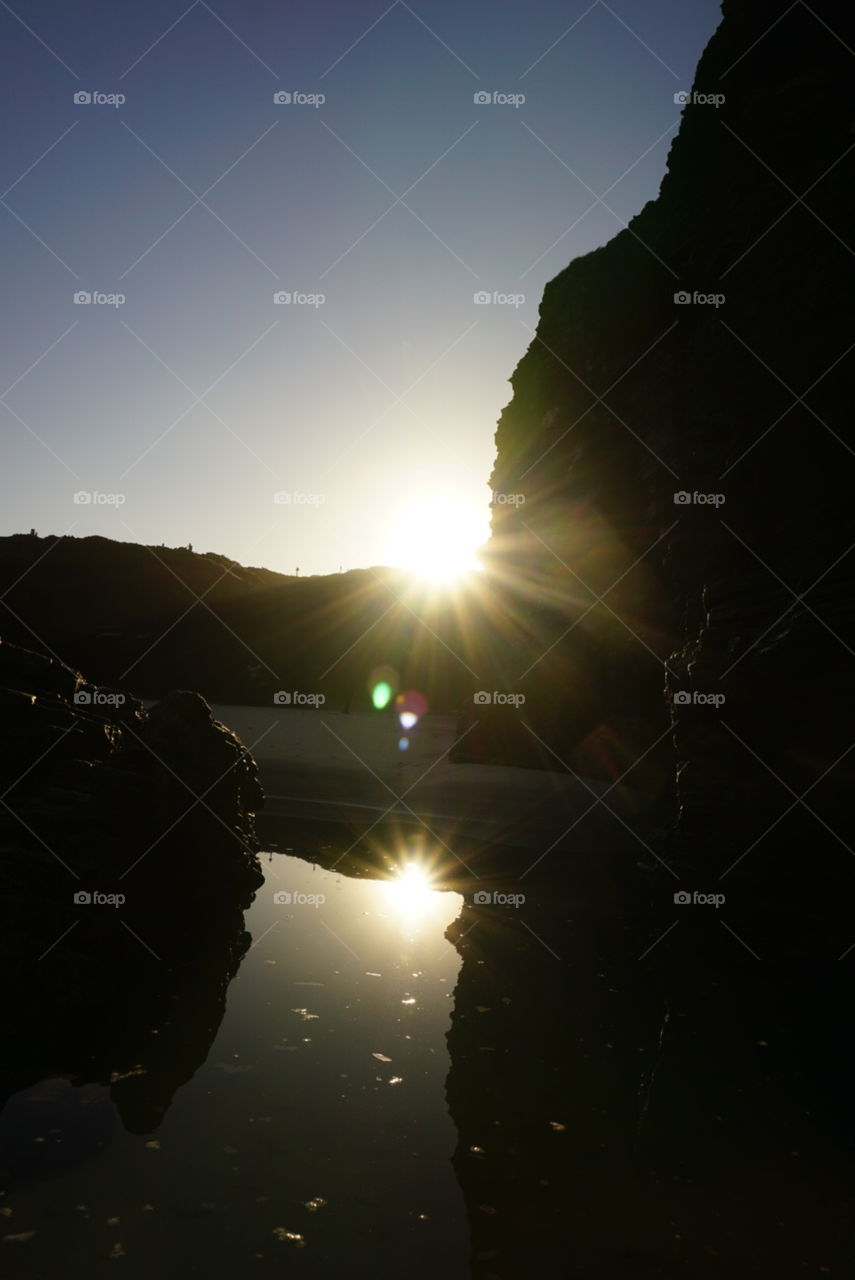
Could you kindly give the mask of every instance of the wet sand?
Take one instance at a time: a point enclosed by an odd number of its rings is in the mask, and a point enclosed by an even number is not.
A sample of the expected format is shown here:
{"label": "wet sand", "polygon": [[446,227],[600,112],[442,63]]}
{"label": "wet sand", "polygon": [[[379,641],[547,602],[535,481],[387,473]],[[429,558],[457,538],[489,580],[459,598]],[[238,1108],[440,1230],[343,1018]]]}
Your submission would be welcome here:
{"label": "wet sand", "polygon": [[644,857],[644,845],[628,828],[650,814],[652,799],[625,785],[616,786],[563,773],[502,766],[450,763],[448,756],[457,739],[454,716],[427,715],[410,734],[406,751],[398,746],[402,735],[395,717],[387,712],[346,714],[338,711],[216,704],[213,714],[237,733],[256,757],[267,799],[260,829],[269,835],[285,819],[345,824],[353,831],[388,821],[430,829],[439,835],[533,851],[535,857],[546,850],[588,853],[606,844],[624,856]]}

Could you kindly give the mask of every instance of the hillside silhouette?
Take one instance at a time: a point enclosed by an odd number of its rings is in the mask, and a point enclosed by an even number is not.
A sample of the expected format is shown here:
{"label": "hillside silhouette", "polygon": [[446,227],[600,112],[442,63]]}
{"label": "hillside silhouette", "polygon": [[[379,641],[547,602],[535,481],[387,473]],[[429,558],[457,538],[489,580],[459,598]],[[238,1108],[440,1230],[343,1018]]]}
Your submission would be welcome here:
{"label": "hillside silhouette", "polygon": [[[150,698],[186,686],[215,701],[270,704],[278,691],[323,694],[331,706],[356,710],[370,708],[370,676],[377,667],[392,665],[403,688],[413,686],[425,693],[433,710],[452,711],[476,679],[463,660],[469,643],[459,601],[414,586],[410,574],[384,567],[302,579],[242,565],[219,554],[118,542],[103,538],[13,536],[0,539],[0,632],[10,641],[57,656],[98,683],[123,686]],[[479,589],[471,588],[468,601],[475,608]]]}

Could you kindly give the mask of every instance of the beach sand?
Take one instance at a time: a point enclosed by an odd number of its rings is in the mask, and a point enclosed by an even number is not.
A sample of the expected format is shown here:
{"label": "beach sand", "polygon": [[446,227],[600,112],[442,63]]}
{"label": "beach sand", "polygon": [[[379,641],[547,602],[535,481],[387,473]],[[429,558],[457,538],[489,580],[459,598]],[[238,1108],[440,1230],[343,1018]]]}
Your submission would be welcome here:
{"label": "beach sand", "polygon": [[624,856],[644,857],[644,845],[628,827],[651,810],[652,799],[624,785],[616,786],[563,773],[502,766],[449,763],[448,754],[455,742],[456,722],[454,716],[426,715],[410,733],[408,749],[398,747],[402,734],[395,716],[389,712],[344,713],[339,711],[216,704],[212,713],[242,739],[257,761],[267,800],[259,825],[262,837],[282,848],[294,823],[341,824],[354,833],[390,823],[427,830],[442,838],[535,851],[570,850],[582,854],[607,846]]}

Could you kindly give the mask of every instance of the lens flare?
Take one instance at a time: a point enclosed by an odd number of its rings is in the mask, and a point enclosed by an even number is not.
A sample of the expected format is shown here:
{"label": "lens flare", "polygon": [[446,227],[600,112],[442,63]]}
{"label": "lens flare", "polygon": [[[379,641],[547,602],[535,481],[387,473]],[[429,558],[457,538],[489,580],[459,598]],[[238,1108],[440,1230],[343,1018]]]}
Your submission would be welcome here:
{"label": "lens flare", "polygon": [[428,707],[428,701],[425,695],[416,690],[408,690],[398,694],[395,700],[395,704],[399,713],[413,713],[417,719],[426,714]]}
{"label": "lens flare", "polygon": [[372,703],[375,709],[382,710],[388,705],[392,697],[392,688],[386,681],[381,681],[374,685],[371,693]]}
{"label": "lens flare", "polygon": [[395,668],[387,664],[383,664],[372,669],[366,685],[374,708],[380,710],[388,706],[400,686],[398,673]]}

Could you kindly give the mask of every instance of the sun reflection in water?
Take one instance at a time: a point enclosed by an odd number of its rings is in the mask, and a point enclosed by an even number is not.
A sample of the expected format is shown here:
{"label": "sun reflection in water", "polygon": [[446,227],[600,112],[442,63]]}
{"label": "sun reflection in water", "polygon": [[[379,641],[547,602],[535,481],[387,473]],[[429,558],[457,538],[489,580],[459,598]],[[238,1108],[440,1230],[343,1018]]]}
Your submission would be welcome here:
{"label": "sun reflection in water", "polygon": [[418,863],[411,861],[398,867],[391,879],[383,881],[384,895],[392,912],[397,916],[402,926],[411,929],[421,926],[438,911],[447,909],[447,895],[433,888],[430,873]]}

